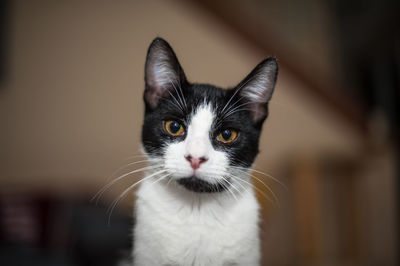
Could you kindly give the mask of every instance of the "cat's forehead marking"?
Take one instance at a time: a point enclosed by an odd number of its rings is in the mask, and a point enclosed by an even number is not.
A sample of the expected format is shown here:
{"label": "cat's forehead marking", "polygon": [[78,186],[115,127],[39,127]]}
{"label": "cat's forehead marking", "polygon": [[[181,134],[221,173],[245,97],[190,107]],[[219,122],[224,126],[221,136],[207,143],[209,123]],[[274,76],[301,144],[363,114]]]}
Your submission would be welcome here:
{"label": "cat's forehead marking", "polygon": [[209,134],[214,118],[211,106],[210,105],[202,104],[195,110],[188,126],[188,135],[185,141],[186,152],[194,157],[208,157],[212,149],[212,146],[209,139]]}
{"label": "cat's forehead marking", "polygon": [[189,124],[189,134],[192,136],[200,136],[206,134],[207,137],[209,132],[214,119],[213,109],[212,109],[211,105],[207,104],[202,104],[194,112]]}

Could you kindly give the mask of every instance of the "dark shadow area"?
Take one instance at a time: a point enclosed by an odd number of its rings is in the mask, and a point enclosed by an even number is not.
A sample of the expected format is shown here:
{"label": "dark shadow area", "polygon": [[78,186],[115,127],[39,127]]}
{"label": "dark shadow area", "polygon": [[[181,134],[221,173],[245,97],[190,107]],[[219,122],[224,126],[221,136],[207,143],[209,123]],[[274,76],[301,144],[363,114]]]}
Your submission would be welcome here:
{"label": "dark shadow area", "polygon": [[9,266],[34,265],[61,265],[116,265],[119,260],[128,256],[131,244],[132,218],[117,210],[112,213],[110,224],[108,224],[108,214],[104,206],[97,206],[84,199],[59,198],[37,195],[8,194],[10,195],[0,195],[0,258],[1,264]]}

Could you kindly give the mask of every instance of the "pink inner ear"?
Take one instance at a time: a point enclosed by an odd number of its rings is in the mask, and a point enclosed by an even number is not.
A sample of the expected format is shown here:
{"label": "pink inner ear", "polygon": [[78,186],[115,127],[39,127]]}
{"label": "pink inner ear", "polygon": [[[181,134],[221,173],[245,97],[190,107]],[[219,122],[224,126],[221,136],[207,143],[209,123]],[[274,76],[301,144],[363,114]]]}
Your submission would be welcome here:
{"label": "pink inner ear", "polygon": [[251,109],[251,113],[253,121],[254,123],[258,122],[265,117],[267,113],[266,108],[266,103],[253,103],[250,108]]}
{"label": "pink inner ear", "polygon": [[146,62],[145,71],[145,84],[146,82],[145,100],[151,108],[156,108],[159,102],[162,97],[167,97],[173,86],[172,80],[181,85],[185,80],[185,76],[177,59],[171,47],[163,40],[158,38],[153,41],[149,49]]}
{"label": "pink inner ear", "polygon": [[156,108],[160,99],[162,96],[161,92],[157,90],[153,89],[148,89],[147,91],[146,89],[145,96],[146,101],[151,107],[152,108]]}
{"label": "pink inner ear", "polygon": [[241,96],[247,99],[250,109],[253,120],[253,122],[258,122],[265,118],[268,114],[268,103],[270,100],[274,89],[278,71],[278,67],[277,62],[275,58],[269,57],[264,60],[256,66],[248,76],[238,85],[241,90]]}
{"label": "pink inner ear", "polygon": [[145,70],[147,71],[146,76],[146,86],[147,84],[145,95],[145,99],[147,103],[152,107],[150,108],[156,108],[160,100],[160,98],[165,97],[168,92],[168,88],[162,84],[160,82],[160,78],[157,73],[157,68],[158,68],[156,64],[158,62],[149,61],[147,67],[149,67]]}

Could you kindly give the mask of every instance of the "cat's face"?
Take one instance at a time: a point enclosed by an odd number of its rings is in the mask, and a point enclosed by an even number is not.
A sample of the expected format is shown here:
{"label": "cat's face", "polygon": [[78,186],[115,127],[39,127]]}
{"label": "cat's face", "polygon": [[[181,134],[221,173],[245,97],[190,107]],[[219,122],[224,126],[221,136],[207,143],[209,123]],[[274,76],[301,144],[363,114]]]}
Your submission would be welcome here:
{"label": "cat's face", "polygon": [[169,174],[169,178],[188,189],[195,192],[220,192],[235,184],[240,185],[237,180],[252,164],[258,152],[258,143],[262,125],[268,114],[268,103],[271,97],[277,76],[277,64],[275,58],[268,58],[262,62],[235,88],[226,90],[209,85],[189,83],[174,53],[168,44],[163,40],[157,37],[151,44],[148,52],[145,71],[146,88],[144,94],[144,99],[146,107],[142,135],[142,143],[145,151],[149,157],[156,160]]}

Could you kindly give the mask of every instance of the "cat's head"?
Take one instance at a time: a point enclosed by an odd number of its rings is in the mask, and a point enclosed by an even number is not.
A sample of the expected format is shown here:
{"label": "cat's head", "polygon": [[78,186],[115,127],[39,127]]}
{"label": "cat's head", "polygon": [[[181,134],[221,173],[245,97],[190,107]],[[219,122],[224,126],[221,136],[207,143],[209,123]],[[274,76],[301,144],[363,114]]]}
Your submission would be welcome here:
{"label": "cat's head", "polygon": [[142,142],[145,153],[151,158],[158,163],[160,167],[168,173],[168,178],[194,192],[220,192],[234,185],[252,164],[258,152],[259,138],[263,123],[268,115],[268,104],[273,92],[277,76],[278,68],[276,59],[271,57],[264,60],[256,66],[246,78],[235,87],[230,89],[222,89],[211,85],[190,83],[186,78],[185,74],[174,52],[167,42],[160,38],[156,38],[151,44],[148,51],[145,68],[145,89],[144,93],[145,111],[144,123],[142,130]]}

